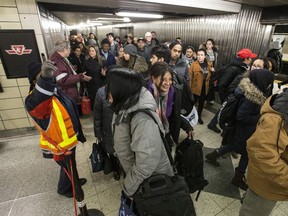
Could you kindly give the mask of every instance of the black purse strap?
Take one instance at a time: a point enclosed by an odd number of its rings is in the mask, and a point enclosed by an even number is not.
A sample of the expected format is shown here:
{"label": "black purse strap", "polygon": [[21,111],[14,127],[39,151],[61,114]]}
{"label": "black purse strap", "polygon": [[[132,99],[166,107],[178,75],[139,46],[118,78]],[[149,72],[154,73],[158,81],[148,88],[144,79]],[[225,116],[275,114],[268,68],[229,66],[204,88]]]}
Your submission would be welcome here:
{"label": "black purse strap", "polygon": [[136,114],[140,112],[145,113],[152,118],[155,123],[156,124],[157,124],[161,137],[162,140],[164,144],[165,149],[171,165],[173,169],[174,174],[177,174],[177,171],[173,160],[172,155],[170,152],[169,144],[168,143],[165,137],[165,136],[161,130],[159,125],[157,121],[154,116],[149,109],[140,109],[138,110],[133,112],[130,118],[131,118],[132,121],[132,119]]}

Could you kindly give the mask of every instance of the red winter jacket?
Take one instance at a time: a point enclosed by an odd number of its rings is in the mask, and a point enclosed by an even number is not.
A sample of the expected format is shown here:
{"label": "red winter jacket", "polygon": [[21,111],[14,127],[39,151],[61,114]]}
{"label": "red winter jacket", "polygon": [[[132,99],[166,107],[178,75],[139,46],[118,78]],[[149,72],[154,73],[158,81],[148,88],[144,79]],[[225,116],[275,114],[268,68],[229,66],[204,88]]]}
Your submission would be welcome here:
{"label": "red winter jacket", "polygon": [[77,83],[83,80],[84,75],[82,74],[77,74],[73,72],[72,66],[69,62],[69,60],[62,57],[59,53],[55,51],[50,57],[51,61],[55,62],[55,63],[57,67],[57,71],[53,74],[56,78],[57,83],[64,93],[71,97],[77,102],[79,101],[79,94],[77,86]]}

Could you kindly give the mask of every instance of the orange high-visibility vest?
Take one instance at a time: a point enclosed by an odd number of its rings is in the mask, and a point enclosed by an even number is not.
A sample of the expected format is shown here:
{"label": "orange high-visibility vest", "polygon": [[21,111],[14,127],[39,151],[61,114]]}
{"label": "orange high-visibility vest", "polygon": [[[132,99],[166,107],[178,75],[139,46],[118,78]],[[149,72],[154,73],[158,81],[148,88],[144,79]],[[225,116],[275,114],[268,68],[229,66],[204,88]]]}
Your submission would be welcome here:
{"label": "orange high-visibility vest", "polygon": [[45,150],[51,151],[53,154],[58,155],[64,154],[66,151],[71,149],[77,145],[78,143],[77,137],[73,127],[73,125],[69,115],[65,108],[56,97],[52,97],[52,110],[50,116],[50,122],[48,128],[44,131],[35,121],[34,123],[36,127],[40,132],[40,147]]}

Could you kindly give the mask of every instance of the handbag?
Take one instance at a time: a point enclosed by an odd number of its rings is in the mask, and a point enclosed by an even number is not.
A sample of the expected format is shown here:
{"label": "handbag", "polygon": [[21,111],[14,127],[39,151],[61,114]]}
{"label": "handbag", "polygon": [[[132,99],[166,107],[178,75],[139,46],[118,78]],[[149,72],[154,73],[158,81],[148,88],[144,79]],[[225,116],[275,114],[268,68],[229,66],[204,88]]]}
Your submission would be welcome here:
{"label": "handbag", "polygon": [[126,197],[123,191],[122,190],[121,200],[120,209],[119,207],[119,212],[118,216],[136,216],[134,212],[135,211],[134,208],[134,204],[133,200]]}
{"label": "handbag", "polygon": [[92,152],[89,158],[90,158],[92,169],[92,171],[93,173],[102,171],[103,169],[104,161],[103,157],[103,153],[99,146],[99,144],[95,143],[93,143],[92,150]]}
{"label": "handbag", "polygon": [[198,117],[198,113],[195,106],[193,106],[193,108],[191,112],[187,116],[181,115],[181,116],[187,120],[190,124],[193,128],[194,127],[197,125],[199,116]]}
{"label": "handbag", "polygon": [[83,92],[83,95],[81,99],[81,107],[82,113],[83,115],[87,115],[91,113],[91,101],[88,95],[87,89],[86,88]]}
{"label": "handbag", "polygon": [[[168,144],[162,132],[159,127],[160,134],[163,141],[166,152],[174,172],[174,176],[169,176],[162,174],[153,175],[143,181],[133,197],[135,204],[136,211],[140,216],[144,215],[151,216],[174,216],[178,215],[185,216],[196,216],[194,207],[185,179],[181,176],[177,175],[176,169],[169,148]],[[144,112],[152,118],[157,125],[158,124],[155,118],[152,113],[148,110],[142,109],[135,112]]]}

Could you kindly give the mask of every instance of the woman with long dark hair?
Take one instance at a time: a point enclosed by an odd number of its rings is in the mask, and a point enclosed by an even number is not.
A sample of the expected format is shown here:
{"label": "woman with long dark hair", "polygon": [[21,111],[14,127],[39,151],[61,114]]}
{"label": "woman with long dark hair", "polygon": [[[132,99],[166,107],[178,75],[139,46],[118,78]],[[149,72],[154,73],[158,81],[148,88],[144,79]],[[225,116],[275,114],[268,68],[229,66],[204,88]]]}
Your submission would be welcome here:
{"label": "woman with long dark hair", "polygon": [[136,46],[132,45],[133,44],[129,44],[124,47],[124,53],[123,58],[120,58],[118,62],[118,66],[119,65],[126,68],[132,69],[139,73],[143,73],[147,72],[148,68],[148,66],[145,59],[141,56],[137,55],[137,50]]}
{"label": "woman with long dark hair", "polygon": [[89,81],[91,82],[87,82],[86,85],[88,92],[89,97],[91,101],[91,109],[93,109],[93,107],[97,90],[101,87],[105,85],[105,76],[102,75],[102,65],[101,56],[100,56],[98,47],[94,46],[90,46],[89,49],[89,53],[84,62],[84,69],[86,72],[86,74],[92,77],[92,80]]}
{"label": "woman with long dark hair", "polygon": [[[153,174],[165,174],[169,176],[174,176],[173,171],[171,166],[162,140],[160,135],[159,126],[164,133],[164,130],[160,120],[156,112],[157,107],[154,98],[146,88],[142,87],[142,79],[140,75],[131,69],[123,68],[116,68],[109,71],[107,75],[107,99],[111,105],[111,109],[114,111],[114,115],[112,124],[114,129],[114,148],[121,164],[126,174],[123,183],[123,191],[126,196],[132,196],[138,189],[141,183]],[[141,109],[145,109],[150,111],[158,122],[158,126],[150,116],[143,112],[135,112]]]}
{"label": "woman with long dark hair", "polygon": [[174,142],[178,143],[179,133],[181,128],[187,132],[189,138],[193,138],[193,129],[189,122],[181,116],[181,104],[179,100],[181,97],[181,91],[179,91],[173,87],[173,78],[174,74],[172,70],[167,63],[163,62],[158,62],[154,63],[149,71],[148,89],[154,97],[157,105],[157,113],[159,116],[166,132],[166,139],[169,144],[172,145],[174,139]]}

